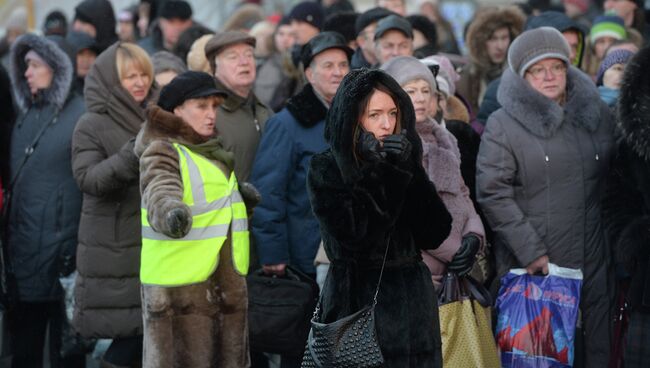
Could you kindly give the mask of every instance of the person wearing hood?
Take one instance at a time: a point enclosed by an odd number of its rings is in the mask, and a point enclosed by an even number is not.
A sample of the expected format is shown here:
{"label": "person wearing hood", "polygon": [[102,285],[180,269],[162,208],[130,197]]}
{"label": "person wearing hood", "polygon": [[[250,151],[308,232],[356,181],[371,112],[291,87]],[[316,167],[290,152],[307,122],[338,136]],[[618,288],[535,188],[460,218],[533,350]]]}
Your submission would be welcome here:
{"label": "person wearing hood", "polygon": [[135,144],[135,152],[140,158],[140,185],[142,196],[142,248],[140,276],[142,287],[144,330],[144,352],[143,367],[250,367],[248,342],[246,274],[249,266],[249,248],[248,217],[255,201],[259,201],[259,194],[249,185],[238,181],[234,172],[234,156],[224,148],[215,128],[215,117],[226,93],[215,88],[214,79],[207,73],[190,71],[179,75],[162,89],[157,105],[148,109],[146,122]]}
{"label": "person wearing hood", "polygon": [[618,135],[617,150],[609,175],[604,207],[604,217],[619,282],[626,282],[629,286],[625,300],[629,306],[629,326],[627,331],[624,358],[625,367],[645,367],[650,358],[650,354],[645,337],[648,333],[648,321],[650,314],[650,251],[650,221],[647,215],[650,201],[647,188],[650,178],[649,162],[650,154],[650,132],[648,128],[650,121],[647,112],[649,107],[650,83],[647,72],[650,67],[650,48],[646,47],[637,53],[628,63],[623,77],[617,111],[618,117]]}
{"label": "person wearing hood", "polygon": [[[552,27],[560,31],[570,47],[570,61],[572,65],[578,68],[582,67],[586,48],[587,48],[585,39],[587,31],[583,26],[570,18],[566,14],[556,11],[549,10],[541,13],[535,16],[530,16],[527,20],[524,29],[527,30],[543,27]],[[501,107],[497,99],[497,93],[500,82],[500,78],[498,78],[488,84],[483,100],[478,111],[477,120],[484,126],[490,115]]]}
{"label": "person wearing hood", "polygon": [[180,35],[194,24],[192,18],[193,12],[189,2],[182,0],[169,0],[163,2],[159,10],[159,17],[151,24],[150,28],[149,35],[138,42],[138,45],[147,51],[151,56],[159,51],[165,51],[173,52]]}
{"label": "person wearing hood", "polygon": [[229,94],[219,108],[219,113],[216,119],[216,126],[223,140],[224,147],[235,154],[235,173],[239,180],[247,181],[250,174],[258,145],[266,122],[272,116],[272,111],[258,99],[253,90],[254,83],[256,78],[256,69],[254,59],[254,49],[256,42],[254,38],[243,32],[236,31],[220,32],[211,38],[205,46],[205,53],[207,58],[218,89],[225,91]]}
{"label": "person wearing hood", "polygon": [[394,78],[411,98],[416,113],[415,128],[422,140],[423,152],[422,164],[429,178],[435,185],[439,196],[452,216],[452,230],[447,238],[436,250],[422,250],[422,257],[431,272],[433,284],[440,289],[443,276],[450,270],[462,276],[469,273],[473,266],[476,254],[485,246],[485,230],[470,197],[470,192],[461,175],[461,158],[457,140],[446,128],[444,120],[436,121],[433,117],[438,115],[438,88],[434,76],[424,63],[413,57],[402,56],[392,59],[380,67]]}
{"label": "person wearing hood", "polygon": [[635,53],[627,50],[616,50],[607,54],[602,63],[596,76],[596,83],[601,98],[606,104],[612,108],[614,108],[618,99],[624,72],[626,66]]}
{"label": "person wearing hood", "polygon": [[111,45],[118,40],[116,32],[116,20],[114,10],[109,0],[83,0],[80,4],[75,7],[75,15],[72,24],[72,30],[86,33],[94,38],[98,54],[102,52]]}
{"label": "person wearing hood", "polygon": [[88,74],[99,53],[98,47],[96,46],[95,41],[91,36],[84,32],[70,31],[66,37],[66,41],[73,50],[73,63],[75,67],[75,76],[73,86],[75,93],[83,96],[86,75]]}
{"label": "person wearing hood", "polygon": [[499,278],[513,268],[525,268],[529,274],[548,273],[548,264],[582,270],[583,276],[580,303],[582,332],[584,337],[584,355],[585,367],[607,367],[610,347],[610,278],[607,251],[602,221],[601,198],[614,144],[614,120],[609,108],[599,98],[597,89],[589,77],[569,63],[570,47],[560,32],[549,26],[523,32],[513,43],[508,53],[508,69],[504,72],[497,96],[502,107],[491,115],[482,138],[477,161],[477,199],[494,234],[493,246]]}
{"label": "person wearing hood", "polygon": [[470,110],[471,120],[474,120],[485,95],[488,84],[499,77],[505,68],[507,52],[510,44],[522,31],[525,19],[524,15],[515,5],[505,7],[489,7],[478,11],[468,28],[466,36],[466,44],[469,51],[470,62],[464,66],[460,72],[461,78],[457,83],[457,91],[467,102]]}
{"label": "person wearing hood", "polygon": [[142,324],[138,274],[141,245],[139,213],[140,207],[138,159],[133,152],[135,137],[145,119],[144,105],[155,96],[153,66],[146,52],[135,44],[118,42],[107,49],[98,58],[87,76],[84,96],[88,110],[80,119],[74,133],[72,144],[72,167],[75,178],[84,195],[82,216],[80,221],[77,266],[79,272],[75,289],[75,306],[73,324],[81,335],[88,338],[109,338],[114,339],[103,358],[104,363],[119,367],[129,367],[142,360]]}
{"label": "person wearing hood", "polygon": [[437,248],[450,233],[452,219],[422,166],[422,145],[415,126],[415,113],[410,99],[394,79],[381,70],[362,69],[349,72],[339,87],[326,117],[324,136],[330,148],[324,152],[313,156],[308,173],[307,185],[313,212],[318,220],[325,250],[331,264],[321,295],[320,322],[330,323],[353,314],[373,302],[373,295],[378,288],[375,314],[378,342],[385,361],[383,367],[441,367],[442,360],[436,296],[429,271],[421,259],[420,250]]}
{"label": "person wearing hood", "polygon": [[10,148],[9,198],[6,222],[6,248],[9,255],[8,260],[17,280],[17,302],[11,322],[11,340],[13,344],[13,367],[42,367],[46,328],[50,324],[49,351],[51,362],[59,362],[61,344],[63,291],[58,277],[71,275],[75,268],[75,257],[81,200],[81,195],[72,175],[71,163],[71,142],[74,128],[85,109],[82,99],[71,91],[74,70],[70,58],[55,42],[32,34],[26,34],[16,39],[10,51],[11,67],[10,75],[15,100],[19,113],[11,135]]}

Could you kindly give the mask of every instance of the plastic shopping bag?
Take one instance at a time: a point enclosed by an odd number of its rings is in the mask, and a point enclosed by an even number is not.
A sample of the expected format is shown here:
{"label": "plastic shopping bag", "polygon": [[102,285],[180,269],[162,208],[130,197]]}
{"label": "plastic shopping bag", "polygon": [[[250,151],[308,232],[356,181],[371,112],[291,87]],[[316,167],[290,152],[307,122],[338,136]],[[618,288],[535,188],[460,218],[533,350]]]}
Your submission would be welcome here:
{"label": "plastic shopping bag", "polygon": [[496,304],[498,316],[496,332],[497,344],[501,358],[501,365],[505,368],[535,368],[572,367],[574,356],[575,329],[579,310],[582,274],[580,270],[564,268],[549,263],[549,274],[545,276],[528,275],[524,269],[513,269],[501,279],[501,284]]}

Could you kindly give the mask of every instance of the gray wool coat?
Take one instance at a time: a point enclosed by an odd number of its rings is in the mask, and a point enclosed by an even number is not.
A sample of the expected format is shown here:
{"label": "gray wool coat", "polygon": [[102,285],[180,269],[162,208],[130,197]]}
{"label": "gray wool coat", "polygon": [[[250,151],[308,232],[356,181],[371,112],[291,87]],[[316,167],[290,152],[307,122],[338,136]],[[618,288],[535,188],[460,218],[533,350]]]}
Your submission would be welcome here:
{"label": "gray wool coat", "polygon": [[[11,137],[10,148],[10,176],[15,179],[7,222],[7,243],[9,258],[15,272],[20,302],[38,302],[59,300],[63,292],[58,279],[60,274],[74,271],[74,257],[77,241],[77,232],[81,202],[81,194],[73,178],[70,162],[70,151],[72,134],[78,119],[84,112],[83,99],[70,94],[73,72],[71,60],[54,42],[32,34],[27,34],[17,39],[13,44],[10,56],[11,62],[10,76],[14,95],[19,112]],[[37,52],[53,70],[53,79],[50,88],[38,92],[36,97],[32,97],[24,74],[27,68],[24,58],[29,49]],[[49,124],[20,173],[19,168],[25,156],[26,149],[32,145],[36,136],[45,124]]]}
{"label": "gray wool coat", "polygon": [[524,267],[540,256],[547,255],[552,263],[565,267],[582,269],[584,278],[581,300],[582,319],[585,336],[586,367],[601,367],[607,365],[609,346],[609,277],[606,244],[601,221],[601,202],[614,142],[614,120],[607,106],[599,100],[596,87],[584,73],[572,67],[568,70],[566,103],[563,107],[537,92],[523,79],[509,69],[503,75],[497,97],[503,107],[491,115],[482,138],[477,161],[477,199],[495,235],[494,246],[498,275],[504,275],[511,268]]}

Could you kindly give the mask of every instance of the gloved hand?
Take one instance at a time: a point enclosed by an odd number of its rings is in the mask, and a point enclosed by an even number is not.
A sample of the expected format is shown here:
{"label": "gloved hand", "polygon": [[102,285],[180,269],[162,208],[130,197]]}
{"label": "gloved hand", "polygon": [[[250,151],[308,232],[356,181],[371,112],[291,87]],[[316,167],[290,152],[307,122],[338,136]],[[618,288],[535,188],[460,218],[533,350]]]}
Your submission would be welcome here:
{"label": "gloved hand", "polygon": [[359,155],[365,160],[369,162],[375,162],[381,160],[384,156],[380,142],[375,137],[372,133],[366,131],[362,131],[359,136],[357,144],[358,148]]}
{"label": "gloved hand", "polygon": [[170,210],[165,216],[165,220],[169,231],[166,235],[173,238],[181,238],[188,234],[190,230],[192,222],[192,218],[188,211],[182,208],[177,207]]}
{"label": "gloved hand", "polygon": [[412,146],[410,142],[406,136],[406,130],[402,130],[401,134],[397,134],[389,135],[384,139],[383,144],[383,149],[388,159],[389,160],[394,163],[401,163],[405,162],[409,159],[412,150]]}
{"label": "gloved hand", "polygon": [[475,261],[477,252],[480,248],[481,241],[478,237],[472,234],[468,234],[462,238],[461,246],[448,265],[448,271],[453,272],[461,276],[468,274],[471,270]]}
{"label": "gloved hand", "polygon": [[254,185],[248,182],[243,182],[239,184],[239,190],[246,206],[247,210],[252,210],[261,200],[261,195]]}

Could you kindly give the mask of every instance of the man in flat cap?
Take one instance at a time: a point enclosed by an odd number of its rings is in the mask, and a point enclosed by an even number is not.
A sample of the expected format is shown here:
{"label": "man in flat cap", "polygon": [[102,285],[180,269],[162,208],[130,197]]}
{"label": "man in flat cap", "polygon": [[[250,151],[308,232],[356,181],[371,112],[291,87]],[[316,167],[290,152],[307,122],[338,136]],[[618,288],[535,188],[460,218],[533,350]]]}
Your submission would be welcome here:
{"label": "man in flat cap", "polygon": [[377,7],[368,10],[360,15],[355,22],[356,41],[359,46],[352,57],[351,64],[351,69],[359,69],[364,67],[368,68],[377,63],[377,58],[375,54],[375,44],[374,37],[377,24],[380,20],[395,13],[381,7]]}
{"label": "man in flat cap", "polygon": [[216,128],[223,139],[225,149],[234,153],[235,158],[234,171],[239,181],[247,181],[250,174],[255,155],[265,123],[272,114],[270,109],[257,99],[253,91],[253,87],[256,77],[256,68],[254,56],[255,39],[242,31],[228,31],[219,33],[209,40],[205,47],[205,53],[210,65],[217,87],[221,90],[225,90],[228,94],[223,104],[219,106],[219,111],[216,121]]}
{"label": "man in flat cap", "polygon": [[389,15],[378,22],[374,37],[375,43],[375,53],[379,66],[393,58],[399,56],[413,56],[414,47],[413,46],[413,32],[411,24],[404,17],[397,15]]}

